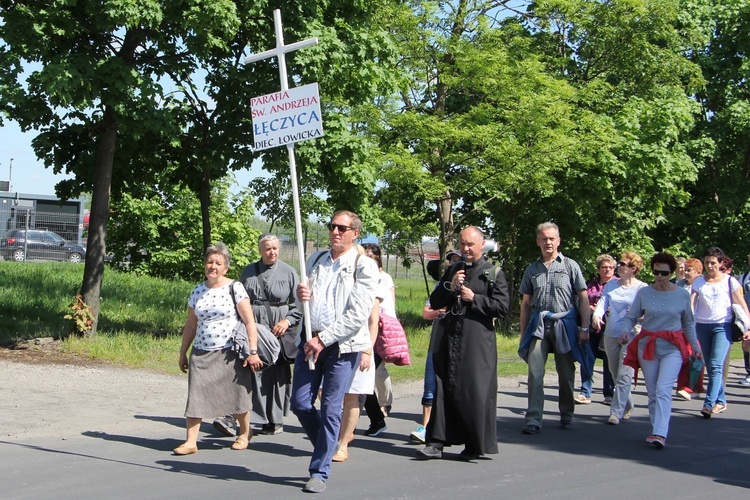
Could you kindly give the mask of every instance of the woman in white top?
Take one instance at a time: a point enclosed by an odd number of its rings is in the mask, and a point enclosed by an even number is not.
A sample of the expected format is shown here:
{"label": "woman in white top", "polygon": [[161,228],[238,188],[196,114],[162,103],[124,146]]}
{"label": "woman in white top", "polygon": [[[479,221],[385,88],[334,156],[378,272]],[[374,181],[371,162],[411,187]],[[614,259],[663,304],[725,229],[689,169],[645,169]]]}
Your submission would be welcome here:
{"label": "woman in white top", "polygon": [[[375,393],[368,395],[364,403],[364,407],[370,422],[368,429],[364,432],[366,436],[375,437],[387,430],[385,418],[390,411],[393,399],[391,378],[385,364],[376,352],[374,358],[376,364]],[[380,272],[380,278],[377,297],[383,297],[379,307],[383,314],[396,319],[395,285],[391,276],[382,269],[382,253],[380,247],[376,244],[371,243],[363,245],[366,255],[374,259],[378,265]]]}
{"label": "woman in white top", "polygon": [[705,275],[697,278],[692,285],[691,299],[695,317],[697,334],[702,349],[705,355],[708,381],[704,403],[701,413],[706,420],[715,414],[725,411],[727,407],[724,385],[722,381],[724,361],[731,346],[731,321],[732,317],[731,304],[735,302],[746,307],[740,286],[736,279],[720,271],[720,263],[725,254],[719,247],[711,247],[705,252],[704,259]]}
{"label": "woman in white top", "polygon": [[[619,424],[621,419],[628,419],[634,406],[631,394],[632,382],[634,372],[633,368],[622,363],[627,351],[626,345],[621,342],[620,338],[623,324],[638,291],[647,284],[636,278],[643,266],[643,259],[636,252],[623,252],[620,260],[617,264],[620,280],[610,280],[605,286],[593,314],[592,325],[595,329],[601,329],[605,314],[609,312],[604,333],[604,345],[608,361],[608,369],[616,383],[610,409],[609,424],[615,425]],[[635,334],[631,328],[629,340],[633,338]]]}
{"label": "woman in white top", "polygon": [[[240,282],[234,282],[226,276],[230,263],[230,256],[226,246],[220,242],[206,249],[204,264],[205,281],[194,288],[188,301],[188,317],[183,329],[179,360],[179,366],[183,373],[189,371],[188,388],[188,399],[185,412],[187,428],[187,436],[185,442],[173,450],[176,455],[189,455],[197,452],[197,437],[202,419],[229,414],[235,415],[240,424],[240,432],[231,449],[238,450],[246,449],[251,437],[249,412],[251,405],[252,372],[263,367],[257,352],[257,332],[253,314],[246,290]],[[238,314],[246,327],[250,354],[243,362],[232,348],[234,328],[240,320]],[[192,347],[189,359],[187,352]]]}

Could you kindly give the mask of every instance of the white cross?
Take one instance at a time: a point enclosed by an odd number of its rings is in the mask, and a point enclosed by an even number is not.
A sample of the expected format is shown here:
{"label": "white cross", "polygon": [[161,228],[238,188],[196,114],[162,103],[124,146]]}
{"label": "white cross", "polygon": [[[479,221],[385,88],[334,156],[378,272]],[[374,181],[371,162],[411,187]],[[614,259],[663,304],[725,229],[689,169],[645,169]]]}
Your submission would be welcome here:
{"label": "white cross", "polygon": [[[278,58],[281,91],[288,90],[287,74],[285,57],[286,53],[295,51],[319,43],[316,37],[284,46],[280,9],[273,10],[276,41],[276,48],[246,57],[244,61],[246,64],[274,57]],[[297,240],[301,283],[307,284],[308,280],[306,272],[306,266],[299,197],[294,149],[294,142],[286,145],[288,151],[292,188],[296,236]],[[305,329],[307,334],[306,339],[312,339],[309,301],[304,301],[303,305],[304,317],[309,320],[304,321]],[[309,359],[308,364],[312,371],[315,367],[313,360]]]}
{"label": "white cross", "polygon": [[245,58],[244,62],[246,64],[274,57],[278,57],[280,82],[282,91],[288,90],[287,72],[285,58],[286,53],[295,51],[318,43],[317,37],[312,38],[288,45],[284,45],[281,17],[280,10],[276,8],[273,12],[276,42],[276,48],[265,51],[259,54],[252,55]]}

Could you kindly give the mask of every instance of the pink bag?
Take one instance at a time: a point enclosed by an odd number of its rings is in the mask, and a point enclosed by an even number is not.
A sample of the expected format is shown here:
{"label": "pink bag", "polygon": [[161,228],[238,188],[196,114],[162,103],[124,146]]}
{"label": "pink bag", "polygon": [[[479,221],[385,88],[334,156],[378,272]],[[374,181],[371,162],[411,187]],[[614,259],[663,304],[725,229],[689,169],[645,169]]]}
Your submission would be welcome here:
{"label": "pink bag", "polygon": [[411,364],[407,339],[404,329],[397,318],[391,317],[384,313],[381,308],[379,323],[379,330],[375,345],[375,350],[378,354],[385,362],[392,363],[398,366],[406,366]]}

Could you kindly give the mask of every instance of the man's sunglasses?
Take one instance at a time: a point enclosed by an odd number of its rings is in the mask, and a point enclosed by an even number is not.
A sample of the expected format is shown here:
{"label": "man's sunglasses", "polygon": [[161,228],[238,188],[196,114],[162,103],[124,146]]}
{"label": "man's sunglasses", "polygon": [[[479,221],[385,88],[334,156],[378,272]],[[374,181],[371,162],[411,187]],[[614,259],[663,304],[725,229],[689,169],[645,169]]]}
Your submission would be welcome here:
{"label": "man's sunglasses", "polygon": [[668,276],[672,274],[672,272],[667,270],[652,270],[654,276]]}
{"label": "man's sunglasses", "polygon": [[330,231],[334,231],[334,229],[338,229],[339,233],[344,233],[348,231],[354,229],[351,227],[339,224],[328,223],[327,226],[329,230]]}

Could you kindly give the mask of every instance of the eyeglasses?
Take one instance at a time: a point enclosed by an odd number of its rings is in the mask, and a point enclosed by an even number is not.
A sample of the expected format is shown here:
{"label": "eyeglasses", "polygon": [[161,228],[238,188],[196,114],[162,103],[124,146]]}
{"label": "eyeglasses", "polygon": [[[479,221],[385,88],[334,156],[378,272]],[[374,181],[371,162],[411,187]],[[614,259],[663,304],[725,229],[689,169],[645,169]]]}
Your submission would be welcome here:
{"label": "eyeglasses", "polygon": [[668,276],[672,274],[672,271],[666,270],[657,270],[653,269],[652,271],[655,277],[656,276]]}
{"label": "eyeglasses", "polygon": [[599,269],[614,269],[614,266],[613,266],[601,265],[603,266],[599,266]]}
{"label": "eyeglasses", "polygon": [[344,233],[350,230],[353,230],[354,228],[345,225],[329,223],[327,225],[329,231],[334,231],[334,229],[338,229],[339,233]]}
{"label": "eyeglasses", "polygon": [[624,262],[625,261],[620,261],[619,263],[618,261],[618,266],[625,267],[635,268],[636,266],[632,264]]}

